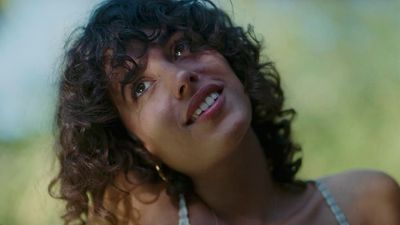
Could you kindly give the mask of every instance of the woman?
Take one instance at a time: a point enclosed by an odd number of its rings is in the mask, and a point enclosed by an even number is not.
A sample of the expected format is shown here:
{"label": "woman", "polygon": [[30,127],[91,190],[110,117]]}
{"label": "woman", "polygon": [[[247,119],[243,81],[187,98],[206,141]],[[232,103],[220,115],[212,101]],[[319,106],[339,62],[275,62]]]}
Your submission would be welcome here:
{"label": "woman", "polygon": [[60,184],[59,197],[67,202],[64,218],[66,225],[78,221],[89,224],[216,224],[220,225],[245,224],[375,224],[400,225],[400,188],[393,179],[382,173],[367,171],[354,171],[306,182],[296,180],[295,176],[301,164],[301,159],[295,156],[301,149],[291,138],[290,126],[295,111],[283,109],[284,96],[281,88],[279,75],[272,62],[260,62],[261,45],[250,30],[235,26],[227,15],[207,0],[110,0],[98,7],[88,23],[69,45],[64,69],[60,84],[57,117],[59,132],[59,148],[60,172],[51,185]]}

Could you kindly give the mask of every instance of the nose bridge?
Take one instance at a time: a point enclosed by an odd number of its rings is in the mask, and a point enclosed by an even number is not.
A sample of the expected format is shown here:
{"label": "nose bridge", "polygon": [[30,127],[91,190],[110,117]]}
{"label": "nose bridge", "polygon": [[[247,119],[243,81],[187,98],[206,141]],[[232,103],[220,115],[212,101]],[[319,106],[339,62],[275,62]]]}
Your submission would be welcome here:
{"label": "nose bridge", "polygon": [[183,66],[183,65],[169,59],[161,54],[157,53],[152,57],[153,61],[154,62],[150,62],[158,75],[161,80],[168,90],[170,94],[172,94],[176,99],[181,99],[190,94],[192,89],[193,82],[197,81],[197,75],[191,71],[188,67]]}

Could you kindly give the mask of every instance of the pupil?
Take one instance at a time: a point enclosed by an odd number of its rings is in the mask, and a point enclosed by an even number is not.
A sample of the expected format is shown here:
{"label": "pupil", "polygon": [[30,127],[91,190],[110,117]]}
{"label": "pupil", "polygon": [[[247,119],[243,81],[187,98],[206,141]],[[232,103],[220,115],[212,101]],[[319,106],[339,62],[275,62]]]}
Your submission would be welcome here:
{"label": "pupil", "polygon": [[140,83],[137,88],[136,91],[136,93],[140,94],[141,93],[144,91],[144,87],[145,88],[143,83]]}
{"label": "pupil", "polygon": [[184,43],[180,43],[176,48],[175,54],[177,55],[175,56],[182,56],[184,51],[185,51],[187,47],[187,43],[185,41]]}
{"label": "pupil", "polygon": [[176,51],[176,55],[179,56],[183,55],[182,54],[182,46],[179,46]]}

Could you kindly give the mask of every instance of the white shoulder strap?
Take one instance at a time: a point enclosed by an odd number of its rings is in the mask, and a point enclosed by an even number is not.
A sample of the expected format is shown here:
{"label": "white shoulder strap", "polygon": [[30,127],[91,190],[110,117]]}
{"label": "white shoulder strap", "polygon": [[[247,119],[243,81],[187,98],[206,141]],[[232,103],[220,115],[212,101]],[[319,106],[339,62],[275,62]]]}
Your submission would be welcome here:
{"label": "white shoulder strap", "polygon": [[181,194],[179,196],[179,225],[190,225],[190,223],[188,214],[188,210],[186,205],[186,201],[184,196],[185,195]]}

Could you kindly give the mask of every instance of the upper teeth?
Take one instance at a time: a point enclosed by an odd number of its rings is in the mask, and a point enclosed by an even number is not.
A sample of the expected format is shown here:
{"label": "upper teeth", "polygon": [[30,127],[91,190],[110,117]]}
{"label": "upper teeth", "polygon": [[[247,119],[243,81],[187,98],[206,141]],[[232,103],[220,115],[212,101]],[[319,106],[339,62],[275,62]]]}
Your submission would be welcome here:
{"label": "upper teeth", "polygon": [[202,113],[215,103],[216,99],[218,98],[220,94],[216,92],[213,92],[205,98],[205,99],[195,111],[192,117],[192,121],[195,121],[201,114]]}

